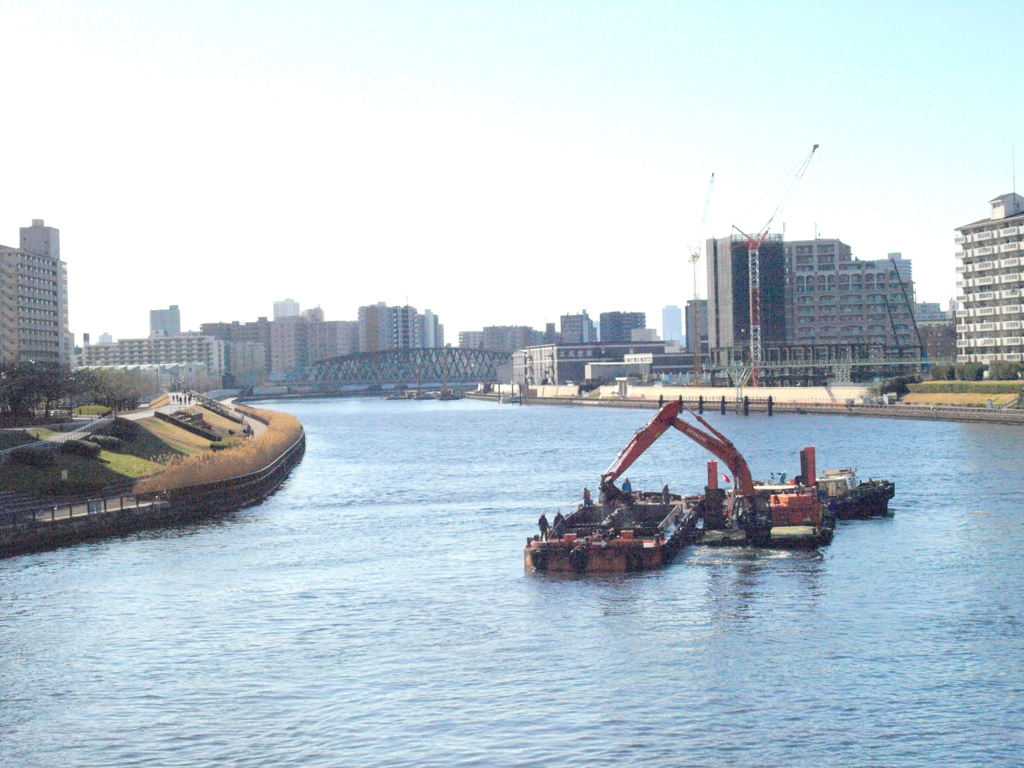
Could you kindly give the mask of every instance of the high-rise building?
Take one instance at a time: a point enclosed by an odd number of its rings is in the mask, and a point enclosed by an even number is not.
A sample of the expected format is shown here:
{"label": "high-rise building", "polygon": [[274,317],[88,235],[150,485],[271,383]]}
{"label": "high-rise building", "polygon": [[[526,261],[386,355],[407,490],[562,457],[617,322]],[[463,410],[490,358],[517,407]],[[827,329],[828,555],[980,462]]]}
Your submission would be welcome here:
{"label": "high-rise building", "polygon": [[535,344],[542,343],[543,339],[543,333],[537,332],[533,328],[525,326],[491,326],[483,328],[482,339],[482,348],[487,350],[512,352]]}
{"label": "high-rise building", "polygon": [[[261,370],[266,371],[270,369],[271,335],[271,322],[265,317],[259,317],[257,321],[242,323],[238,321],[227,322],[201,323],[200,328],[200,334],[211,336],[224,342],[256,344],[263,348],[264,358]],[[234,368],[234,362],[231,357],[230,348],[226,348],[226,369],[228,373],[237,373]],[[249,354],[255,354],[254,350]]]}
{"label": "high-rise building", "polygon": [[298,302],[289,298],[281,301],[275,301],[273,304],[273,315],[274,319],[286,317],[300,316],[300,306]]}
{"label": "high-rise building", "polygon": [[699,350],[702,354],[706,354],[708,350],[708,302],[704,299],[689,299],[686,304],[685,316],[686,320],[686,351],[693,352]]}
{"label": "high-rise building", "polygon": [[459,334],[459,348],[466,349],[483,349],[483,331],[461,331]]}
{"label": "high-rise building", "polygon": [[43,220],[32,220],[32,227],[20,228],[20,248],[0,246],[0,362],[45,362],[70,365],[73,339],[69,329],[67,278],[66,264],[60,259],[59,229],[45,226]]}
{"label": "high-rise building", "polygon": [[788,341],[799,344],[866,344],[901,350],[918,347],[911,315],[914,292],[911,262],[899,253],[890,253],[886,259],[862,260],[852,258],[852,248],[836,238],[785,242],[785,257],[788,274],[787,311]]}
{"label": "high-rise building", "polygon": [[[749,252],[746,238],[739,235],[708,240],[706,244],[708,296],[707,302],[709,345],[711,350],[749,347],[750,336]],[[759,265],[761,308],[761,330],[763,343],[783,343],[786,339],[785,296],[786,276],[782,235],[769,235],[759,250]]]}
{"label": "high-rise building", "polygon": [[683,341],[683,317],[681,308],[676,305],[668,305],[663,308],[662,313],[662,336],[665,341]]}
{"label": "high-rise building", "polygon": [[390,349],[423,348],[438,348],[444,346],[444,332],[437,315],[427,309],[422,315],[412,306],[390,307],[383,302],[379,302],[375,305],[359,307],[359,352],[383,351]]}
{"label": "high-rise building", "polygon": [[646,315],[642,312],[630,312],[613,311],[600,313],[600,338],[602,342],[614,343],[627,342],[631,340],[631,330],[646,328]]}
{"label": "high-rise building", "polygon": [[582,344],[596,342],[597,338],[593,324],[586,311],[582,310],[580,314],[568,314],[560,317],[560,344]]}
{"label": "high-rise building", "polygon": [[160,309],[154,310],[150,310],[150,336],[173,336],[181,333],[181,324],[179,307],[176,305],[170,305],[168,309],[164,310]]}
{"label": "high-rise building", "polygon": [[1014,192],[997,197],[990,201],[990,213],[988,217],[957,228],[956,270],[959,307],[956,311],[958,362],[989,362],[995,360],[1021,361],[1024,354],[1024,334],[1022,330],[1024,311],[1024,197]]}

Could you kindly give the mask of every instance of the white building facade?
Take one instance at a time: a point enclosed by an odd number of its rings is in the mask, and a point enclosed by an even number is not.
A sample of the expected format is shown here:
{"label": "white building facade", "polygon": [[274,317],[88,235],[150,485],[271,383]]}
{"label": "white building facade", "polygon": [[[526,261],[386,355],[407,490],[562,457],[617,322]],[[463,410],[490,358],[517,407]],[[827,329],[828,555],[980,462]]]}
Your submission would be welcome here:
{"label": "white building facade", "polygon": [[20,248],[0,246],[0,362],[44,362],[70,366],[73,343],[69,328],[67,277],[66,264],[60,259],[59,230],[45,226],[43,220],[32,220],[32,227],[20,228]]}
{"label": "white building facade", "polygon": [[1014,192],[990,200],[990,217],[957,228],[956,243],[957,300],[959,307],[956,311],[957,361],[984,363],[998,360],[1021,361],[1024,350],[1022,291],[1024,284],[1024,197]]}
{"label": "white building facade", "polygon": [[177,336],[121,339],[114,343],[104,343],[82,347],[82,359],[84,366],[103,366],[197,364],[201,364],[209,376],[221,376],[224,371],[224,342],[213,337],[193,334]]}

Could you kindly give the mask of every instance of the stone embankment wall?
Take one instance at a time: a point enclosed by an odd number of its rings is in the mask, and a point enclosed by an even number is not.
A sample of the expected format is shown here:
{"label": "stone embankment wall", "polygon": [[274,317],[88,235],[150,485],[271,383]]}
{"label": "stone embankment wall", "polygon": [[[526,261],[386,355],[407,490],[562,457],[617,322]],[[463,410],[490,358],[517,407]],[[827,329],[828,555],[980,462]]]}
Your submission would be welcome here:
{"label": "stone embankment wall", "polygon": [[228,480],[174,489],[163,493],[105,499],[84,500],[54,508],[49,515],[46,510],[28,510],[0,515],[0,557],[51,549],[93,539],[124,535],[143,529],[196,522],[259,503],[277,489],[306,452],[304,432],[282,455],[261,470]]}

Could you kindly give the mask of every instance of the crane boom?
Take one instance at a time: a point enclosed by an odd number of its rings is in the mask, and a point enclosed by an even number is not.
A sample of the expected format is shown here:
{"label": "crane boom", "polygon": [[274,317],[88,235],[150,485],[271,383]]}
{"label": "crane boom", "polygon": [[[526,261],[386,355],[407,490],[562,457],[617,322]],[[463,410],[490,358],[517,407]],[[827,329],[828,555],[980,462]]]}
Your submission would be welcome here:
{"label": "crane boom", "polygon": [[819,145],[815,144],[810,152],[798,168],[795,175],[775,210],[761,230],[752,235],[747,234],[734,225],[734,229],[746,239],[748,248],[749,299],[750,320],[751,374],[754,386],[759,386],[759,370],[763,362],[762,339],[762,326],[759,257],[759,250],[768,236],[772,224],[788,203],[809,165]]}
{"label": "crane boom", "polygon": [[[639,430],[601,477],[601,486],[613,482],[620,476],[670,427],[674,427],[717,457],[733,472],[740,494],[749,495],[754,493],[754,486],[749,468],[743,456],[732,443],[700,416],[679,401],[671,401],[663,406],[649,423]],[[705,430],[678,419],[679,413],[683,408],[696,418]]]}

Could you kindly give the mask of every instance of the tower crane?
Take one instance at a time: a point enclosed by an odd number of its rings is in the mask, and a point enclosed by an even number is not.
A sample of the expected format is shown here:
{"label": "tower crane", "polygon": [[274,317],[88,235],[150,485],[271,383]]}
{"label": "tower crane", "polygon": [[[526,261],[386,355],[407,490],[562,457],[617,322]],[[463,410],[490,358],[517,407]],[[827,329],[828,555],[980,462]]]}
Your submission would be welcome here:
{"label": "tower crane", "polygon": [[809,165],[819,145],[815,144],[810,152],[799,166],[785,193],[771,216],[763,227],[755,234],[748,234],[734,225],[734,229],[747,240],[748,252],[750,321],[751,375],[754,386],[759,386],[759,370],[763,362],[762,338],[759,249],[767,238],[772,224],[788,203]]}
{"label": "tower crane", "polygon": [[702,353],[699,311],[699,263],[704,242],[704,236],[714,185],[714,174],[712,172],[707,190],[704,208],[699,234],[696,245],[690,248],[689,260],[693,268],[693,306],[694,320],[696,327],[696,342],[690,341],[691,345],[694,350],[694,384],[699,386],[702,376]]}

